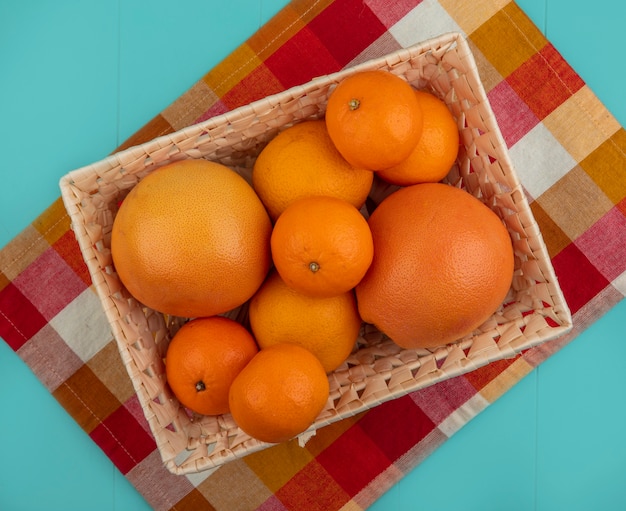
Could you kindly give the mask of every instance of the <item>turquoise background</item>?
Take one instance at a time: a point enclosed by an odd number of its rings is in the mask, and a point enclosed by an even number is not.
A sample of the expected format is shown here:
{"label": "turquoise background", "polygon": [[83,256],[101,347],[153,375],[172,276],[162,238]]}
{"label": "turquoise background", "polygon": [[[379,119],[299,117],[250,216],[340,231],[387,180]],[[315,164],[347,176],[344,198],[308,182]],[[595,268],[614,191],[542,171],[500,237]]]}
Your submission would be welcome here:
{"label": "turquoise background", "polygon": [[[260,27],[287,2],[283,0],[178,1],[104,0],[14,1],[0,0],[0,184],[0,246],[4,246],[59,196],[58,179],[69,170],[99,160],[170,103]],[[626,443],[623,438],[626,417],[626,328],[626,300],[619,305],[468,424],[371,507],[373,511],[394,510],[626,510]],[[151,508],[59,405],[7,345],[0,342],[0,511],[37,510],[143,511]],[[519,4],[624,126],[626,122],[624,87],[626,79],[623,33],[626,5],[622,0],[519,0]]]}

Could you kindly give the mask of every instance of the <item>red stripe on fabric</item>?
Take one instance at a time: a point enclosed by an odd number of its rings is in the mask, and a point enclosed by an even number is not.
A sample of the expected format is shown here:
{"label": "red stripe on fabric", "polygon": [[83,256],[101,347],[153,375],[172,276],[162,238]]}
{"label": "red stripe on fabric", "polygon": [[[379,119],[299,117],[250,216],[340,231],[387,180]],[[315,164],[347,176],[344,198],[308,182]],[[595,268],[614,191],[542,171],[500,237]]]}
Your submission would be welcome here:
{"label": "red stripe on fabric", "polygon": [[370,438],[375,439],[378,448],[393,462],[403,455],[410,449],[416,445],[434,429],[435,425],[432,421],[408,395],[395,400],[384,403],[369,411],[359,420],[358,424],[367,434]]}
{"label": "red stripe on fabric", "polygon": [[202,122],[211,118],[225,113],[231,110],[220,100],[218,100],[204,113],[193,122],[198,123]]}
{"label": "red stripe on fabric", "polygon": [[437,425],[444,421],[451,414],[470,399],[477,394],[476,388],[472,385],[462,375],[448,380],[445,380],[410,394],[410,397],[423,412],[427,416]]}
{"label": "red stripe on fabric", "polygon": [[[344,491],[318,461],[312,460],[294,475],[291,479],[275,492],[275,496],[281,501],[288,511],[325,511],[337,509],[341,509],[344,504],[350,500],[350,496]],[[347,460],[343,460],[343,466],[346,467]]]}
{"label": "red stripe on fabric", "polygon": [[598,270],[610,281],[616,278],[626,271],[626,217],[619,207],[615,206],[576,240],[575,243]]}
{"label": "red stripe on fabric", "polygon": [[231,110],[235,108],[283,91],[283,88],[280,82],[268,68],[266,65],[262,64],[248,74],[234,87],[221,98],[221,103]]}
{"label": "red stripe on fabric", "polygon": [[584,85],[583,81],[549,42],[536,54],[506,78],[507,81],[520,97],[530,108],[539,119],[543,119],[564,102]]}
{"label": "red stripe on fabric", "polygon": [[[382,472],[392,464],[392,460],[381,450],[381,443],[386,443],[383,438],[374,438],[357,423],[344,432],[337,440],[318,455],[316,459],[328,472],[334,479],[350,496],[354,496]],[[389,431],[385,435],[390,435]],[[383,421],[387,420],[386,416]],[[371,423],[368,424],[372,428]]]}
{"label": "red stripe on fabric", "polygon": [[92,284],[91,276],[80,250],[76,237],[73,231],[69,230],[58,239],[52,246],[57,253],[61,256],[66,263],[87,286]]}
{"label": "red stripe on fabric", "polygon": [[406,14],[422,2],[424,0],[395,0],[391,2],[388,0],[365,0],[363,3],[369,6],[371,10],[384,25],[389,28],[406,16]]}
{"label": "red stripe on fabric", "polygon": [[623,215],[626,217],[626,197],[623,199],[615,206],[618,211]]}
{"label": "red stripe on fabric", "polygon": [[123,405],[148,434],[151,434],[149,424],[146,418],[145,413],[141,404],[139,398],[137,394],[133,394]]}
{"label": "red stripe on fabric", "polygon": [[522,138],[534,127],[539,123],[539,120],[515,92],[506,80],[502,80],[499,84],[494,87],[487,95],[491,106],[497,119],[499,128],[508,147],[511,147]]}
{"label": "red stripe on fabric", "polygon": [[257,511],[289,511],[277,497],[276,495],[272,495],[271,497],[266,500],[262,505],[255,509]]}
{"label": "red stripe on fabric", "polygon": [[[88,287],[86,284],[51,246],[46,250],[17,277],[13,282],[18,289],[25,295],[47,320],[51,320]],[[54,293],[42,292],[42,284],[49,289],[55,289]]]}
{"label": "red stripe on fabric", "polygon": [[574,314],[586,304],[595,296],[609,285],[609,282],[588,259],[575,244],[570,244],[554,257],[552,262],[556,273],[558,277],[560,286],[572,314]]}
{"label": "red stripe on fabric", "polygon": [[309,27],[321,41],[342,68],[358,55],[367,47],[386,32],[386,28],[377,17],[362,0],[336,0],[309,23]]}
{"label": "red stripe on fabric", "polygon": [[0,291],[0,335],[15,352],[21,347],[46,325],[47,321],[35,306],[20,291],[13,283],[9,283],[5,288]]}
{"label": "red stripe on fabric", "polygon": [[482,389],[516,361],[520,355],[515,356],[517,357],[493,361],[487,365],[470,372],[463,376],[471,385],[479,391]]}
{"label": "red stripe on fabric", "polygon": [[327,74],[338,70],[340,66],[328,50],[308,26],[303,28],[288,41],[277,51],[267,58],[265,64],[281,83],[287,88],[306,83],[315,77]]}
{"label": "red stripe on fabric", "polygon": [[90,436],[123,474],[127,473],[157,448],[154,440],[142,427],[125,407],[121,406],[109,416],[91,432]]}

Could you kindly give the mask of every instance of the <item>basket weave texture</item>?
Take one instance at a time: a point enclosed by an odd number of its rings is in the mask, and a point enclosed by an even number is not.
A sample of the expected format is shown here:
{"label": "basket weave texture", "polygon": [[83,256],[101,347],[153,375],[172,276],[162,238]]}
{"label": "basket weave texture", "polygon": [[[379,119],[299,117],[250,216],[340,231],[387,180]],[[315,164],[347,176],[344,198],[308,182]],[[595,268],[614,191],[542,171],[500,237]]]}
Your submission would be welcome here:
{"label": "basket weave texture", "polygon": [[[138,303],[123,286],[115,272],[110,253],[110,234],[118,203],[142,177],[168,162],[190,158],[204,158],[226,164],[248,178],[255,158],[266,143],[281,130],[294,123],[323,116],[329,94],[341,79],[362,69],[386,69],[400,76],[416,88],[429,90],[445,101],[458,122],[462,142],[458,159],[445,181],[465,189],[493,209],[508,228],[515,250],[515,272],[512,286],[501,308],[473,334],[453,344],[430,350],[403,350],[369,324],[364,324],[354,350],[347,361],[329,376],[331,394],[326,407],[300,440],[305,441],[316,429],[437,382],[471,371],[493,361],[514,356],[519,352],[562,335],[572,328],[571,315],[560,289],[545,246],[523,190],[514,171],[467,42],[459,33],[449,33],[357,66],[313,81],[124,151],[65,175],[60,182],[63,201],[71,218],[72,226],[121,354],[166,467],[174,474],[193,473],[217,467],[231,460],[269,446],[241,432],[229,415],[212,417],[192,415],[180,405],[166,383],[163,359],[170,339],[187,318],[167,317]],[[372,188],[371,199],[377,203],[395,188],[379,183]],[[245,306],[228,314],[243,322],[246,312]]]}

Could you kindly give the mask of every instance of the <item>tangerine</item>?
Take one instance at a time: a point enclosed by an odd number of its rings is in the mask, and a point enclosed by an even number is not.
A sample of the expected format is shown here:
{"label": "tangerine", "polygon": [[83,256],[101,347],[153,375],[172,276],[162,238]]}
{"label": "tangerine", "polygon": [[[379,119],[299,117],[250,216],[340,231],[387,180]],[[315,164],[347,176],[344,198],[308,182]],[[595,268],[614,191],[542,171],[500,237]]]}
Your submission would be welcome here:
{"label": "tangerine", "polygon": [[326,405],[329,398],[329,380],[320,362],[311,352],[299,345],[288,343],[279,343],[260,350],[234,380],[230,388],[229,399],[231,414],[237,425],[250,436],[264,442],[278,443],[287,441],[309,428]]}
{"label": "tangerine", "polygon": [[443,183],[425,183],[402,188],[394,192],[381,202],[369,218],[375,249],[373,262],[368,272],[356,288],[358,307],[363,320],[374,325],[403,348],[435,347],[455,341],[472,332],[494,313],[507,295],[513,278],[514,258],[512,244],[507,230],[498,216],[483,203],[465,191]]}
{"label": "tangerine", "polygon": [[228,318],[220,316],[194,319],[184,324],[173,337],[166,352],[166,375],[170,388],[182,404],[196,413],[207,415],[217,415],[229,412],[228,394],[233,380],[259,350],[250,332],[240,324]]}
{"label": "tangerine", "polygon": [[423,115],[423,128],[421,136],[412,152],[404,161],[393,167],[379,171],[378,176],[390,183],[403,186],[427,182],[438,182],[446,176],[457,157],[459,148],[459,132],[455,119],[445,103],[436,96],[426,91],[416,90],[415,94],[420,104]]}
{"label": "tangerine", "polygon": [[254,294],[265,278],[271,263],[270,244],[271,222],[261,202],[250,185],[236,172],[221,164],[200,159],[181,161],[169,164],[152,172],[140,181],[123,201],[114,220],[111,237],[111,247],[114,264],[120,279],[131,294],[142,303],[160,312],[183,317],[198,317],[219,314],[240,306]]}
{"label": "tangerine", "polygon": [[359,209],[364,203],[373,183],[373,175],[371,171],[353,167],[340,154],[332,143],[323,120],[311,120],[302,122],[287,128],[271,140],[260,153],[253,167],[252,178],[253,185],[274,221],[288,205],[300,198],[316,195],[332,196],[346,200]]}
{"label": "tangerine", "polygon": [[329,135],[338,150],[346,160],[356,167],[379,171],[396,165],[408,157],[416,145],[422,133],[423,117],[419,103],[411,86],[401,78],[388,71],[376,70],[358,72],[343,79],[332,92],[329,98],[326,110],[325,119]]}
{"label": "tangerine", "polygon": [[332,197],[315,196],[301,199],[291,204],[280,216],[274,226],[271,236],[271,253],[275,267],[287,285],[300,292],[317,297],[329,297],[344,293],[354,287],[365,274],[373,258],[373,241],[367,222],[361,213],[352,205],[344,200]]}
{"label": "tangerine", "polygon": [[314,298],[298,292],[286,285],[277,272],[272,272],[250,302],[249,311],[250,327],[258,344],[261,349],[283,342],[291,342],[305,347],[319,359],[326,372],[331,372],[341,365],[351,353],[359,334],[361,323],[353,290],[328,298]]}

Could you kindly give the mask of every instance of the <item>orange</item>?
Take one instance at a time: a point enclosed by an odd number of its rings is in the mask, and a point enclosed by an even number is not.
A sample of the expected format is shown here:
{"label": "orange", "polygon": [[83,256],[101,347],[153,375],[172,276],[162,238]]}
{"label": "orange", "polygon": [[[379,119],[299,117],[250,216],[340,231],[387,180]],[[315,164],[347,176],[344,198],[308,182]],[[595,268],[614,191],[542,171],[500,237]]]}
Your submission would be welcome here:
{"label": "orange", "polygon": [[253,167],[252,182],[254,187],[274,221],[290,203],[300,198],[316,195],[332,196],[346,200],[358,208],[363,205],[369,193],[373,180],[373,175],[371,171],[353,167],[340,155],[330,139],[323,120],[301,122],[286,129],[272,139],[259,155]]}
{"label": "orange", "polygon": [[442,183],[425,183],[399,189],[383,200],[368,219],[374,240],[375,254],[371,267],[356,289],[359,312],[364,321],[373,324],[403,348],[435,347],[458,340],[476,329],[496,311],[508,293],[513,277],[514,258],[512,244],[507,230],[497,215],[480,201],[465,191]]}
{"label": "orange", "polygon": [[271,232],[271,222],[261,202],[250,185],[234,171],[223,165],[199,159],[181,161],[159,168],[140,181],[122,202],[113,224],[111,243],[113,261],[119,277],[130,293],[142,303],[160,312],[183,317],[209,316],[222,313],[241,305],[253,295],[264,280],[271,263],[269,244]]}
{"label": "orange", "polygon": [[233,419],[242,430],[254,438],[269,443],[278,443],[287,441],[309,428],[326,405],[329,397],[329,384],[328,379],[320,362],[313,354],[303,347],[289,343],[281,343],[260,350],[235,379],[231,387],[229,395],[230,408]]}
{"label": "orange", "polygon": [[206,318],[198,318],[185,323],[174,336],[168,347],[166,354],[166,377],[171,389],[181,403],[194,412],[206,415],[215,415],[229,412],[228,395],[233,380],[258,351],[254,338],[242,325],[230,319],[220,316]]}
{"label": "orange", "polygon": [[393,167],[379,171],[377,175],[390,183],[403,186],[426,182],[438,182],[446,176],[457,157],[459,146],[459,132],[455,119],[445,103],[433,94],[423,91],[414,91],[421,107],[423,115],[423,128],[421,136],[409,157],[397,165]]}
{"label": "orange", "polygon": [[276,222],[271,236],[271,252],[275,267],[287,285],[303,293],[317,297],[329,297],[343,293],[351,289],[361,280],[371,263],[373,256],[373,242],[367,221],[354,206],[343,200],[331,197],[318,196],[301,199],[290,205],[281,215]]}
{"label": "orange", "polygon": [[329,134],[334,144],[347,161],[356,167],[370,169],[376,171],[392,167],[408,157],[416,145],[421,135],[423,122],[420,106],[411,86],[401,78],[387,71],[377,70],[356,73],[342,80],[332,92],[328,101],[325,118]]}
{"label": "orange", "polygon": [[291,342],[305,347],[319,359],[326,372],[331,372],[347,359],[355,345],[361,325],[353,290],[328,298],[313,298],[298,292],[287,286],[277,273],[273,272],[250,301],[249,312],[250,327],[261,349],[283,342]]}

